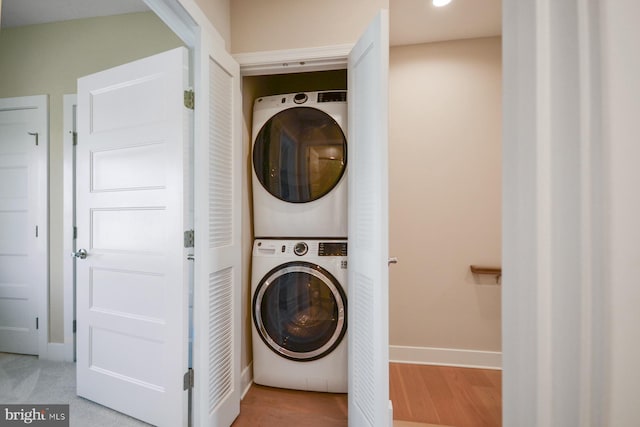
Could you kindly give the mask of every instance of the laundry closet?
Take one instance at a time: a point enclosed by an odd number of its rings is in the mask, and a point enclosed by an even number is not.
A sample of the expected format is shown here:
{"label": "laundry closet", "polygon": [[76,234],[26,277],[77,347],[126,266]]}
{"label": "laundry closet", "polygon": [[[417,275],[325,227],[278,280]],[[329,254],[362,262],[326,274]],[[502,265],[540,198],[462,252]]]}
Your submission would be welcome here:
{"label": "laundry closet", "polygon": [[[252,381],[265,384],[257,355],[268,355],[266,367],[274,360],[281,362],[266,373],[277,378],[300,376],[300,371],[293,370],[318,362],[317,369],[304,369],[305,381],[294,384],[277,384],[273,378],[267,378],[268,384],[277,387],[334,392],[348,391],[348,422],[353,425],[385,425],[391,417],[388,389],[388,130],[388,11],[381,9],[371,21],[352,36],[355,43],[330,47],[234,55],[243,75],[243,175],[242,310],[242,390],[247,390]],[[329,100],[338,100],[346,94],[300,95],[300,91],[341,92],[346,90],[347,121],[343,132],[348,144],[346,177],[347,189],[347,236],[282,241],[278,235],[254,244],[252,232],[259,212],[250,195],[254,187],[252,142],[253,102],[260,97],[287,94],[284,103],[308,100],[319,103]],[[325,331],[326,345],[309,352],[307,361],[294,361],[292,355],[275,355],[280,352],[279,345],[268,347],[268,340],[262,332],[269,330],[271,321],[286,330],[287,335],[307,349],[317,344],[306,341],[307,336],[302,332],[312,319],[323,320],[307,330],[313,333]],[[309,302],[298,310],[294,309],[297,293],[280,292],[289,285],[277,261],[282,254],[295,257],[287,262],[294,276],[307,276],[308,287],[300,286],[301,281],[292,281]],[[263,316],[265,305],[259,306],[253,301],[266,295],[265,301],[273,301],[267,291],[260,295],[263,286],[270,288],[274,282],[278,288],[276,302],[285,311],[275,310],[273,316]],[[338,158],[328,153],[338,146],[319,154],[315,147],[308,150],[328,165]],[[263,271],[253,280],[250,273],[258,254]],[[324,311],[333,315],[328,320],[314,315]],[[306,71],[300,74],[290,74],[294,70]],[[335,280],[327,280],[329,271]],[[266,262],[273,263],[270,271]]]}
{"label": "laundry closet", "polygon": [[347,355],[347,220],[346,207],[348,143],[347,138],[347,70],[343,70],[249,76],[243,78],[243,113],[246,133],[244,143],[246,201],[251,215],[244,220],[243,263],[249,272],[249,289],[244,299],[246,313],[243,317],[244,345],[252,362],[254,384],[308,391],[346,393],[348,388]]}

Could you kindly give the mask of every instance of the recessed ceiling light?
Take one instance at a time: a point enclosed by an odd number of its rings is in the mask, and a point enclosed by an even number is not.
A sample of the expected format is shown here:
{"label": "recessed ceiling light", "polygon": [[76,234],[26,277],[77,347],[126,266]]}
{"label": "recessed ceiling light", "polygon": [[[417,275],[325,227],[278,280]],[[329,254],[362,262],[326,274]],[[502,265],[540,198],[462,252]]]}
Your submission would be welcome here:
{"label": "recessed ceiling light", "polygon": [[433,5],[437,7],[440,7],[448,5],[451,1],[452,0],[433,0]]}

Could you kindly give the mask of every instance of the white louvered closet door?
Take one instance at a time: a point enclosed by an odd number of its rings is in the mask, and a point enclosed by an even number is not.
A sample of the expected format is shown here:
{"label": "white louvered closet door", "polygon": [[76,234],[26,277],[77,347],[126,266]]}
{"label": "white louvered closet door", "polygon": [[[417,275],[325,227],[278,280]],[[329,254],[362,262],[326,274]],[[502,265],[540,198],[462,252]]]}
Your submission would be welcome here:
{"label": "white louvered closet door", "polygon": [[382,10],[350,53],[348,73],[349,103],[349,234],[348,284],[349,288],[349,427],[385,427],[391,425],[388,370],[388,143],[388,23],[388,11]]}
{"label": "white louvered closet door", "polygon": [[208,110],[207,119],[196,122],[195,149],[195,272],[194,307],[194,426],[230,426],[239,413],[240,393],[240,352],[241,332],[240,328],[241,262],[240,232],[241,214],[241,103],[239,66],[225,50],[222,43],[214,43],[219,38],[208,37],[205,30],[202,36],[203,47],[197,59],[202,75],[208,77],[201,88],[195,88],[196,118],[203,116],[197,111]]}

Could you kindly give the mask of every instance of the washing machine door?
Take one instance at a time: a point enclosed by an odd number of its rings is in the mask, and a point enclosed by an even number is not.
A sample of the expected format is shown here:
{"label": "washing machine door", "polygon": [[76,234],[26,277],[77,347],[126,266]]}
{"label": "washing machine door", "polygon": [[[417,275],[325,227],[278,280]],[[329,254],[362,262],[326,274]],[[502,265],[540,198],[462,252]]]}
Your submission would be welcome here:
{"label": "washing machine door", "polygon": [[292,360],[307,361],[319,359],[330,353],[342,340],[347,328],[347,299],[342,287],[329,272],[317,265],[306,262],[290,262],[275,268],[264,277],[256,289],[253,300],[253,320],[259,335],[268,347],[281,356]]}
{"label": "washing machine door", "polygon": [[254,140],[253,161],[255,173],[262,186],[271,194],[281,200],[293,203],[302,203],[314,201],[329,193],[339,182],[345,171],[347,160],[347,147],[345,135],[337,122],[327,113],[311,107],[296,107],[277,112],[261,129]]}

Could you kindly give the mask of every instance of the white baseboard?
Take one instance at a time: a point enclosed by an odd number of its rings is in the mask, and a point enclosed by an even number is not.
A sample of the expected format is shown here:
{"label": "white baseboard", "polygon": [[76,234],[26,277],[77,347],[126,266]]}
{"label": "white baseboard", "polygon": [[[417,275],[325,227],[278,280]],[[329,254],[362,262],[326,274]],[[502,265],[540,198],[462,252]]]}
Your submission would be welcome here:
{"label": "white baseboard", "polygon": [[252,361],[242,370],[241,379],[241,391],[242,389],[241,399],[244,399],[245,396],[253,382],[253,378]]}
{"label": "white baseboard", "polygon": [[[490,369],[502,370],[502,353],[500,352],[438,348],[403,346],[389,346],[389,356],[390,362],[450,366]],[[243,400],[253,382],[253,378],[252,361],[242,370],[241,379],[241,398]]]}
{"label": "white baseboard", "polygon": [[73,362],[73,344],[57,343],[48,343],[46,349],[46,354],[40,354],[39,358],[47,360]]}
{"label": "white baseboard", "polygon": [[421,347],[398,346],[389,346],[389,358],[391,362],[451,366],[490,369],[502,369],[502,353],[500,352],[440,348]]}

